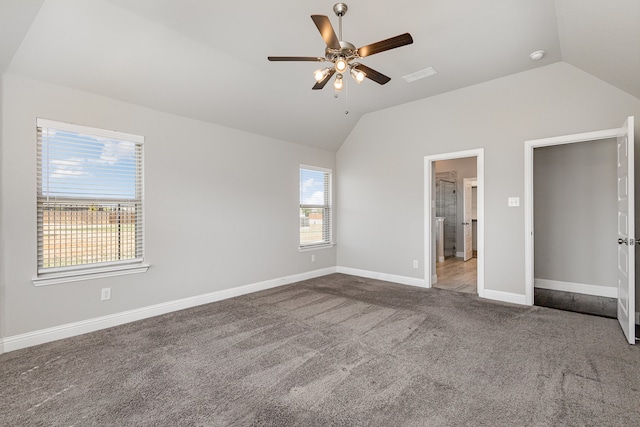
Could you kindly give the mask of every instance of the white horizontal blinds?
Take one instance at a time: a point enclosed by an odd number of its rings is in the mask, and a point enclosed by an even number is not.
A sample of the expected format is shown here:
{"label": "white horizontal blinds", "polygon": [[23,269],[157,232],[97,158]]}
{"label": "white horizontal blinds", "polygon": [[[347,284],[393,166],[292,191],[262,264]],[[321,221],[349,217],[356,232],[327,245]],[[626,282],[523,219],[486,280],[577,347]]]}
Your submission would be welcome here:
{"label": "white horizontal blinds", "polygon": [[308,246],[332,243],[332,238],[331,221],[332,217],[331,206],[331,171],[326,169],[309,167],[300,167],[300,246]]}
{"label": "white horizontal blinds", "polygon": [[83,267],[125,263],[142,260],[143,256],[143,137],[39,119],[37,124],[38,180],[37,208],[38,228],[38,273],[61,271]]}

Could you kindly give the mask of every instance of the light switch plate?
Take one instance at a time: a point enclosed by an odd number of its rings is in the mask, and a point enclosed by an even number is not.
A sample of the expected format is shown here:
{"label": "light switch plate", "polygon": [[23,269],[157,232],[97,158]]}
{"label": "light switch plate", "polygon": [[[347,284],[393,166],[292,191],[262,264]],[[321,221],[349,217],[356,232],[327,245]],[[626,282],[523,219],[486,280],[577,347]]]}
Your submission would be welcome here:
{"label": "light switch plate", "polygon": [[509,197],[508,200],[508,206],[511,207],[516,207],[520,206],[520,198],[518,197]]}

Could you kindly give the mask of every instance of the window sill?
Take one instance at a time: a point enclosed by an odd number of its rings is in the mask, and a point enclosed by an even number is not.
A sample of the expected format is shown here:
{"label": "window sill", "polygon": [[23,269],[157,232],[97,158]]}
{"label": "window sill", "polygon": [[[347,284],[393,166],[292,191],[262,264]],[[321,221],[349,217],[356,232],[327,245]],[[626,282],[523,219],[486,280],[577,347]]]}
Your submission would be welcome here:
{"label": "window sill", "polygon": [[133,264],[129,265],[124,265],[105,267],[92,268],[61,273],[46,273],[32,279],[32,283],[36,286],[42,286],[51,285],[101,278],[102,278],[141,273],[145,272],[149,269],[150,265],[146,264]]}
{"label": "window sill", "polygon": [[299,248],[299,252],[305,252],[315,250],[331,248],[335,246],[335,243],[328,243],[324,244],[325,243],[321,244],[304,246],[300,246]]}

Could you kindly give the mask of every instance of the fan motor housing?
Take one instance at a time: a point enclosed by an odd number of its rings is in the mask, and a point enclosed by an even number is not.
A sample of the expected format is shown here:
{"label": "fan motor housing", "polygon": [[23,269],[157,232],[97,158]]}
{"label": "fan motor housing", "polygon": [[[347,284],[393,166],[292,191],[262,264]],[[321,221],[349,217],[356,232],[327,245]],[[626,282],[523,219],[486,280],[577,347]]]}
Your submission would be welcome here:
{"label": "fan motor housing", "polygon": [[354,58],[358,57],[357,52],[357,48],[353,44],[344,41],[340,41],[341,50],[332,49],[327,47],[325,51],[325,56],[328,60],[332,61],[336,59],[341,56],[348,60],[354,59]]}

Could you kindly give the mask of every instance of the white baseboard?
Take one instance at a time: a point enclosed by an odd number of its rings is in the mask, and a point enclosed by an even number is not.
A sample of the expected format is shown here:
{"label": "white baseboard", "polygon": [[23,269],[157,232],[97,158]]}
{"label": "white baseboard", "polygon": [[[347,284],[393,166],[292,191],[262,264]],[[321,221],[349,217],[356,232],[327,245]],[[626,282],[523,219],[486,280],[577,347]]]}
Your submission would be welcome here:
{"label": "white baseboard", "polygon": [[464,258],[464,252],[456,252],[456,257],[459,258]]}
{"label": "white baseboard", "polygon": [[517,294],[508,292],[484,289],[479,296],[479,297],[492,300],[510,303],[522,305],[526,305],[526,296],[523,294]]}
{"label": "white baseboard", "polygon": [[613,287],[576,283],[534,278],[534,287],[537,288],[552,290],[575,293],[612,298],[617,298],[617,288]]}
{"label": "white baseboard", "polygon": [[264,290],[334,273],[337,271],[335,267],[326,268],[232,288],[145,307],[54,327],[8,337],[0,341],[0,350],[8,352],[104,329],[176,311]]}
{"label": "white baseboard", "polygon": [[431,285],[433,286],[433,285],[437,284],[437,274],[433,274],[435,275],[432,275]]}
{"label": "white baseboard", "polygon": [[379,280],[387,281],[400,284],[421,287],[427,287],[424,279],[413,278],[409,277],[377,272],[370,271],[338,266],[336,272],[351,275]]}
{"label": "white baseboard", "polygon": [[[407,285],[422,287],[426,287],[426,283],[423,279],[419,279],[382,273],[344,267],[337,267],[337,272],[356,276],[381,280]],[[525,295],[500,291],[486,290],[479,296],[486,299],[522,305],[526,305],[526,299]],[[432,278],[432,283],[436,283],[437,277],[435,274]]]}
{"label": "white baseboard", "polygon": [[[176,311],[251,293],[331,274],[336,272],[413,286],[426,287],[425,281],[420,279],[344,267],[331,267],[288,276],[191,297],[118,313],[8,337],[0,341],[0,354],[49,342],[100,330]],[[517,304],[526,305],[525,295],[485,289],[479,297],[487,299]],[[635,323],[640,325],[640,312],[635,312]],[[432,284],[438,282],[435,274],[432,278]],[[536,278],[536,288],[538,283]]]}

